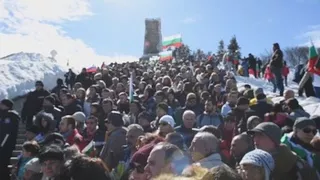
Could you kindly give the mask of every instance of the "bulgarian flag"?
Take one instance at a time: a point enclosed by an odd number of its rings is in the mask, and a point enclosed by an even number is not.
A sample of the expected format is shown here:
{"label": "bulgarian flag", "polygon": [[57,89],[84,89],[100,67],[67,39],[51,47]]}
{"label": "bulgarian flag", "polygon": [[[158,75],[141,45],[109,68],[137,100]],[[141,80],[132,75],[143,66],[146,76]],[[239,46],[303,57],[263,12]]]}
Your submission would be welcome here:
{"label": "bulgarian flag", "polygon": [[85,154],[90,157],[94,157],[95,155],[95,144],[93,140],[80,152],[83,154]]}
{"label": "bulgarian flag", "polygon": [[315,74],[320,75],[320,67],[319,67],[320,65],[319,58],[316,47],[315,47],[313,43],[311,41],[311,47],[309,49],[309,53],[308,68],[308,72]]}
{"label": "bulgarian flag", "polygon": [[178,35],[167,36],[169,37],[164,37],[162,43],[163,49],[169,49],[167,48],[172,47],[179,48],[182,44],[182,38],[181,34],[176,34]]}
{"label": "bulgarian flag", "polygon": [[134,99],[134,97],[132,96],[134,96],[133,81],[133,77],[132,73],[130,73],[129,86],[129,102],[132,103]]}
{"label": "bulgarian flag", "polygon": [[160,62],[162,62],[172,60],[173,56],[172,58],[172,51],[165,51],[160,53],[159,52],[160,58]]}

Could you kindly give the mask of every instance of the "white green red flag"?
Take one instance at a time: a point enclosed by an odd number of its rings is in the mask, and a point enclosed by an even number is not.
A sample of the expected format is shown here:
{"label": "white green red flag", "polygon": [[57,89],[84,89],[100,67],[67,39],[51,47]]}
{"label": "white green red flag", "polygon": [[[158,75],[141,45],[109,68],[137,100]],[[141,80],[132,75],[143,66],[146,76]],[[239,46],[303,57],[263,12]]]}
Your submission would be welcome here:
{"label": "white green red flag", "polygon": [[173,51],[163,51],[165,52],[161,52],[159,53],[160,57],[160,61],[162,62],[167,61],[169,61],[173,59],[172,52]]}
{"label": "white green red flag", "polygon": [[175,34],[177,35],[168,36],[163,38],[162,45],[163,48],[161,49],[167,49],[171,47],[173,47],[178,48],[182,46],[182,38],[181,34]]}
{"label": "white green red flag", "polygon": [[93,140],[80,152],[87,155],[91,157],[93,157],[95,152],[95,145],[93,144],[95,144]]}
{"label": "white green red flag", "polygon": [[132,103],[134,99],[133,94],[134,96],[133,82],[133,75],[134,74],[130,73],[129,86],[129,99],[130,103]]}

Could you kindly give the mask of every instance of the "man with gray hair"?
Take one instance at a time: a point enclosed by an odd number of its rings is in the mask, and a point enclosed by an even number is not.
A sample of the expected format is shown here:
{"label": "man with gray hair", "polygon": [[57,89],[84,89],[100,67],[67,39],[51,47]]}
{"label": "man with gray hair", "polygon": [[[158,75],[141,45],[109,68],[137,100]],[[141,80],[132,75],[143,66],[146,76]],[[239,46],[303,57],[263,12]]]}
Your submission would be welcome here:
{"label": "man with gray hair", "polygon": [[184,142],[187,147],[190,147],[192,141],[196,133],[198,132],[197,129],[192,128],[195,126],[196,120],[196,115],[193,111],[189,110],[187,110],[183,112],[182,119],[183,121],[181,125],[175,128],[175,131],[183,136]]}
{"label": "man with gray hair", "polygon": [[128,130],[126,134],[126,145],[124,145],[124,162],[128,165],[133,154],[137,151],[136,147],[136,143],[139,136],[144,135],[144,131],[143,127],[138,124],[132,124],[128,126],[127,130]]}
{"label": "man with gray hair", "polygon": [[224,164],[222,161],[221,156],[218,151],[219,151],[219,142],[220,142],[213,134],[206,132],[200,132],[195,135],[195,136],[191,144],[190,149],[192,158],[196,165],[210,169],[211,168]]}

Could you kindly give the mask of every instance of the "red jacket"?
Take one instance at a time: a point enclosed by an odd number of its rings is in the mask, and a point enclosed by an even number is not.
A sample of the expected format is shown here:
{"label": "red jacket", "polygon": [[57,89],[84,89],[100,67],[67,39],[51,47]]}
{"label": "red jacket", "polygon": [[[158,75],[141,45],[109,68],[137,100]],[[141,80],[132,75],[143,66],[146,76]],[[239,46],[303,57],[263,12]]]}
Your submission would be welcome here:
{"label": "red jacket", "polygon": [[[71,133],[66,139],[66,141],[69,145],[73,145],[74,144],[79,145],[83,139],[83,138],[80,134],[77,129],[74,129]],[[80,151],[82,150],[81,148]]]}
{"label": "red jacket", "polygon": [[271,71],[270,67],[266,67],[266,68],[264,76],[265,79],[270,80],[274,79],[274,75]]}
{"label": "red jacket", "polygon": [[289,73],[289,68],[286,66],[285,65],[282,69],[282,75],[285,77],[287,77]]}

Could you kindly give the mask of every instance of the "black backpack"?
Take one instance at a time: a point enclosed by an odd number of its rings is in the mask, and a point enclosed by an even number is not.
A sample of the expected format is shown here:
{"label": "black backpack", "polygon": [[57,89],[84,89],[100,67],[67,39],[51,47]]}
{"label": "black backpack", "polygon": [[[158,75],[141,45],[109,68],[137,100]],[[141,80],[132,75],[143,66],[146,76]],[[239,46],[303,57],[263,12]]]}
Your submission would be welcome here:
{"label": "black backpack", "polygon": [[296,66],[295,69],[293,82],[300,83],[301,80],[304,74],[304,70],[302,69],[304,69],[304,65],[302,64],[300,64]]}

